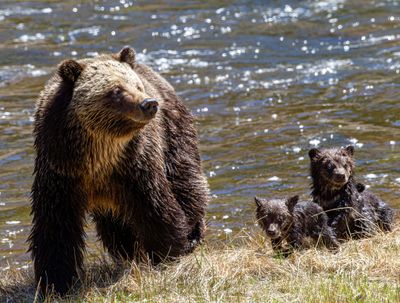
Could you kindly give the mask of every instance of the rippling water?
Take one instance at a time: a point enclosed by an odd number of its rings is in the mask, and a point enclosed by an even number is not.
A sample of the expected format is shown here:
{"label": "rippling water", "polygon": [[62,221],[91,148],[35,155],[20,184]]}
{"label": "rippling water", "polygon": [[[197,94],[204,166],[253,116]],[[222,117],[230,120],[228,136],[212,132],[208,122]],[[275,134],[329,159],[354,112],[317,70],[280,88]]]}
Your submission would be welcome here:
{"label": "rippling water", "polygon": [[[370,0],[294,1],[165,1],[94,1],[38,1],[2,0],[0,6],[0,263],[3,268],[28,266],[29,256],[25,253],[27,246],[25,242],[30,227],[29,200],[34,155],[32,145],[32,117],[35,99],[57,64],[65,58],[91,57],[103,52],[115,52],[127,45],[135,46],[140,61],[150,65],[170,81],[197,117],[205,169],[213,195],[208,214],[208,239],[229,237],[242,228],[254,229],[252,196],[282,196],[298,192],[307,198],[309,183],[307,150],[315,146],[356,145],[358,177],[394,207],[400,206],[400,158],[400,6],[399,1]],[[94,235],[89,225],[89,242],[94,244]]]}

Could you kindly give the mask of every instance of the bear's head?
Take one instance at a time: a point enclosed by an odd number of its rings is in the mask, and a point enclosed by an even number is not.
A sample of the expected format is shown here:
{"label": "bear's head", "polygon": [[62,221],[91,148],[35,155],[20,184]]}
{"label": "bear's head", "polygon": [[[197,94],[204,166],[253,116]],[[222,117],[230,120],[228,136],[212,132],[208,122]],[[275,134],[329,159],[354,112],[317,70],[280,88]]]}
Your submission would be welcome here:
{"label": "bear's head", "polygon": [[299,200],[299,196],[296,195],[287,199],[264,199],[255,197],[256,209],[256,215],[257,221],[268,237],[272,239],[276,239],[285,236],[292,222],[293,218],[292,214],[295,206]]}
{"label": "bear's head", "polygon": [[72,97],[70,101],[69,110],[74,113],[85,128],[94,133],[101,133],[116,136],[126,136],[143,127],[155,117],[159,106],[158,100],[147,91],[144,83],[141,79],[139,74],[135,72],[136,60],[133,48],[125,47],[116,55],[103,55],[92,59],[74,60],[67,60],[61,63],[58,69],[58,74],[65,85],[69,85],[73,90]]}
{"label": "bear's head", "polygon": [[314,148],[309,151],[309,155],[311,162],[311,174],[314,184],[318,183],[320,186],[328,188],[330,190],[334,190],[342,188],[347,183],[354,173],[355,164],[353,156],[354,154],[354,146],[349,146],[345,148],[333,149],[321,149],[321,150]]}

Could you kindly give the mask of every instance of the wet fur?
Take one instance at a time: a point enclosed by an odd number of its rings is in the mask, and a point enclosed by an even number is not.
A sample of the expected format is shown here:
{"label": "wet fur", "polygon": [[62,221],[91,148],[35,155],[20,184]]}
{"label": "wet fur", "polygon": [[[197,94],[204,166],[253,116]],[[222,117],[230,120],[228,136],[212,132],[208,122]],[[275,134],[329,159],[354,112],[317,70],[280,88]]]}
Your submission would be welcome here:
{"label": "wet fur", "polygon": [[282,199],[275,199],[271,200],[255,198],[256,206],[257,204],[256,215],[257,221],[268,237],[271,238],[271,243],[274,250],[279,252],[284,251],[283,246],[285,240],[291,249],[301,249],[306,247],[306,238],[311,238],[316,243],[323,243],[327,248],[334,249],[338,247],[338,243],[332,230],[328,225],[328,218],[321,207],[312,202],[298,202],[299,197],[295,196],[286,200]]}
{"label": "wet fur", "polygon": [[[36,279],[44,293],[48,287],[61,294],[66,293],[78,278],[81,272],[85,247],[83,230],[86,213],[91,213],[96,224],[97,232],[105,247],[115,259],[130,260],[149,260],[155,263],[180,256],[193,250],[204,237],[205,224],[204,219],[208,196],[208,186],[203,174],[197,145],[198,141],[193,117],[179,98],[170,84],[150,68],[135,61],[133,50],[129,49],[115,55],[102,55],[96,58],[62,63],[57,72],[42,91],[37,102],[34,130],[36,155],[32,195],[33,226],[29,239],[34,265]],[[107,95],[117,85],[123,85],[132,108],[118,110],[107,106]],[[155,117],[145,122],[136,110],[137,101],[147,97],[156,98],[159,102],[159,109]],[[129,112],[134,119],[125,119],[125,112]]]}
{"label": "wet fur", "polygon": [[[315,203],[319,204],[327,213],[329,217],[329,223],[334,229],[337,235],[337,238],[343,240],[351,237],[356,238],[364,237],[372,235],[379,229],[386,231],[391,231],[394,216],[393,211],[388,205],[371,192],[365,189],[364,185],[355,181],[354,174],[355,164],[353,156],[354,152],[354,148],[350,146],[346,148],[334,149],[324,149],[320,150],[314,149],[310,150],[312,186],[312,197]],[[334,182],[327,166],[332,165],[336,168],[345,172],[346,176],[346,180],[341,184]]]}

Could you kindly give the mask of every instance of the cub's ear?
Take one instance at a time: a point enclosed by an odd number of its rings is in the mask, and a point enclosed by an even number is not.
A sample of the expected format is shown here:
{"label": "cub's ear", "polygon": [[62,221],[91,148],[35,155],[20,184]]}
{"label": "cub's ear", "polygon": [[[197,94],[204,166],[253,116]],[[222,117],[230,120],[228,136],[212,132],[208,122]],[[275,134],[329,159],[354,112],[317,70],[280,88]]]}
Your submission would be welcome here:
{"label": "cub's ear", "polygon": [[357,183],[356,186],[357,191],[360,193],[364,192],[365,188],[366,188],[365,184],[361,183]]}
{"label": "cub's ear", "polygon": [[136,64],[136,53],[134,49],[130,47],[126,46],[128,47],[124,47],[117,55],[117,57],[120,62],[124,62],[129,64],[132,68],[134,68]]}
{"label": "cub's ear", "polygon": [[286,200],[286,204],[288,208],[289,212],[293,212],[293,210],[295,206],[298,202],[299,200],[299,196],[297,195],[290,197]]}
{"label": "cub's ear", "polygon": [[262,207],[263,206],[262,199],[261,199],[256,196],[255,195],[254,199],[257,206],[258,207]]}
{"label": "cub's ear", "polygon": [[314,148],[310,150],[308,154],[309,154],[309,156],[312,161],[317,159],[319,157],[320,153],[321,153],[319,149],[315,148]]}
{"label": "cub's ear", "polygon": [[352,145],[348,146],[345,148],[345,151],[351,156],[355,155],[354,154],[354,146],[350,146]]}
{"label": "cub's ear", "polygon": [[74,60],[65,60],[59,65],[57,73],[64,81],[72,83],[76,82],[76,81],[80,75],[83,69],[83,67],[81,64]]}

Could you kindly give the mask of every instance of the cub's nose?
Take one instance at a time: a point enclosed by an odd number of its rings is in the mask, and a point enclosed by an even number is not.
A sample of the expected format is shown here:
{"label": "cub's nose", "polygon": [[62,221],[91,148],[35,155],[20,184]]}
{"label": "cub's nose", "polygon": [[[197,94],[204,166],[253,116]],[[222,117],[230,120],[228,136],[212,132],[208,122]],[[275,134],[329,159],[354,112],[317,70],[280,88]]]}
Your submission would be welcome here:
{"label": "cub's nose", "polygon": [[154,116],[156,113],[158,109],[158,105],[159,105],[156,99],[150,98],[146,98],[148,99],[144,99],[140,105],[141,110],[147,115],[152,116]]}
{"label": "cub's nose", "polygon": [[268,236],[273,238],[274,237],[278,234],[277,233],[275,230],[271,230],[269,228],[266,232]]}
{"label": "cub's nose", "polygon": [[345,181],[346,177],[345,174],[337,173],[339,174],[335,174],[334,177],[335,180],[341,182]]}

